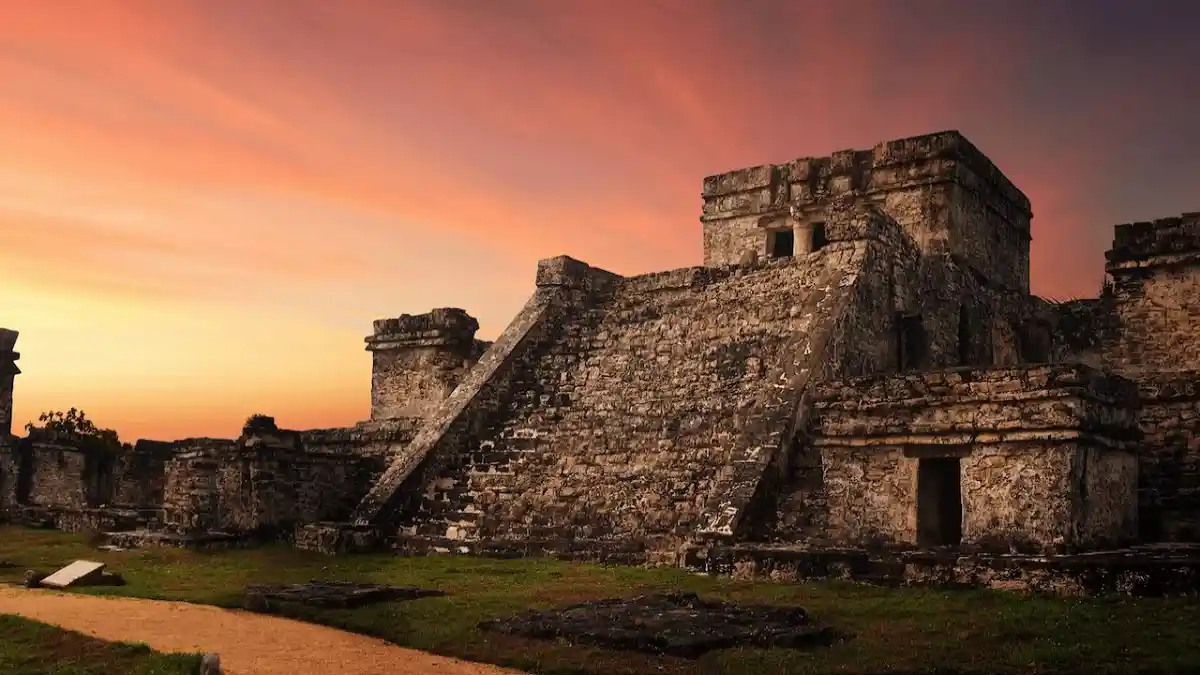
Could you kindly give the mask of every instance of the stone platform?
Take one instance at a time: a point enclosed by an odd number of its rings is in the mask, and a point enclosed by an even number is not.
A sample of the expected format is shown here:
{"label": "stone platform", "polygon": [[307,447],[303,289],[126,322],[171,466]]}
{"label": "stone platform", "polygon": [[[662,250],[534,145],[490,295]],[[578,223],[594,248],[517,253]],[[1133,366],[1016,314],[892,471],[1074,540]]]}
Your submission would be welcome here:
{"label": "stone platform", "polygon": [[178,533],[144,530],[133,530],[117,532],[105,532],[104,535],[110,545],[125,548],[166,547],[213,550],[249,547],[261,543],[261,538],[238,534],[219,532],[187,533]]}
{"label": "stone platform", "polygon": [[352,608],[379,602],[416,599],[446,595],[444,591],[418,588],[334,581],[312,581],[308,583],[276,586],[266,585],[249,586],[246,590],[247,606],[252,609],[259,608],[268,609],[273,602],[291,602],[319,607]]}
{"label": "stone platform", "polygon": [[479,624],[479,629],[535,639],[561,640],[610,649],[696,658],[707,651],[738,646],[787,647],[794,648],[827,645],[837,639],[833,631],[815,624],[802,608],[747,605],[702,600],[694,594],[664,594],[625,599],[612,599],[587,602],[551,610],[527,612],[507,619],[486,621]]}
{"label": "stone platform", "polygon": [[918,550],[807,549],[759,545],[695,548],[685,551],[683,565],[693,572],[747,579],[760,578],[783,582],[823,579],[840,579],[893,586],[908,585],[990,588],[1075,596],[1089,596],[1115,593],[1133,596],[1200,596],[1200,544],[1160,544],[1097,552],[1042,556],[961,551],[956,549]]}
{"label": "stone platform", "polygon": [[94,532],[129,531],[148,528],[155,524],[159,510],[153,509],[125,508],[119,507],[81,508],[25,505],[18,508],[15,519],[29,528],[55,529],[66,532]]}

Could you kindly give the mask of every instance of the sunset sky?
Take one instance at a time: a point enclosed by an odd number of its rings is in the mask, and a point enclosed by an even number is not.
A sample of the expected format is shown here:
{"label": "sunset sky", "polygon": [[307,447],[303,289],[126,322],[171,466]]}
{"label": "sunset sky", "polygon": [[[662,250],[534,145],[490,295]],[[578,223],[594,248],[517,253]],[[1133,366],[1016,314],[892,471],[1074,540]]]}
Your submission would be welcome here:
{"label": "sunset sky", "polygon": [[536,260],[564,253],[625,275],[700,264],[700,181],[708,174],[951,128],[971,138],[1033,200],[1033,291],[1058,297],[1095,295],[1113,224],[1200,209],[1200,2],[1034,0],[1029,2],[650,0],[0,0],[0,325],[21,331],[15,426],[50,408],[79,407],[126,439],[234,436],[249,413],[266,412],[290,429],[349,424],[368,415],[370,360],[362,342],[374,318],[458,305],[480,319],[482,338],[497,336],[532,291]]}

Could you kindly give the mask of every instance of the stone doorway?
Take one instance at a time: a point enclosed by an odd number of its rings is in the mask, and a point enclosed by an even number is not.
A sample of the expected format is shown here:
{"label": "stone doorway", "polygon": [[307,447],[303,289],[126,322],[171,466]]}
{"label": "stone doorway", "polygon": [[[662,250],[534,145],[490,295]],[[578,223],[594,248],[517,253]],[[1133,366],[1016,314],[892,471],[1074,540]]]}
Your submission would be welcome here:
{"label": "stone doorway", "polygon": [[958,546],[961,542],[962,531],[961,462],[959,457],[935,457],[918,459],[917,514],[918,546]]}

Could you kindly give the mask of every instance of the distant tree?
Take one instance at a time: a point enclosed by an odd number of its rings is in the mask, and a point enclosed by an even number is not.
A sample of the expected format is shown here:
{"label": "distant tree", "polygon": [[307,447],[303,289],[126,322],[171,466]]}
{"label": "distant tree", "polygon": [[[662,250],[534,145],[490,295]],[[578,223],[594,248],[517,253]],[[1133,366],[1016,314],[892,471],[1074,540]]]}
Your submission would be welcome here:
{"label": "distant tree", "polygon": [[274,417],[258,413],[254,413],[245,420],[244,428],[265,431],[272,431],[277,429]]}
{"label": "distant tree", "polygon": [[31,438],[73,443],[82,446],[89,446],[100,450],[115,451],[124,448],[116,431],[98,427],[92,420],[88,419],[85,412],[76,408],[72,408],[67,411],[49,411],[41,414],[38,419],[41,424],[27,423],[25,428]]}

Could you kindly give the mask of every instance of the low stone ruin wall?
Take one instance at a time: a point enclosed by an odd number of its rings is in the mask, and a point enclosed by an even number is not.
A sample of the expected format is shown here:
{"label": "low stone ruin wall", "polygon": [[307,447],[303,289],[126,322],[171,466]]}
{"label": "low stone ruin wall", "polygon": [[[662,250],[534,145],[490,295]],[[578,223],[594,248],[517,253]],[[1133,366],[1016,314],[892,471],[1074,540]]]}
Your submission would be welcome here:
{"label": "low stone ruin wall", "polygon": [[67,443],[35,442],[30,444],[27,455],[30,465],[24,469],[28,471],[28,493],[25,497],[29,505],[70,509],[81,509],[98,506],[103,502],[106,474],[104,465],[105,459],[100,454]]}
{"label": "low stone ruin wall", "polygon": [[421,420],[404,418],[361,424],[354,427],[302,431],[251,430],[238,440],[200,438],[169,442],[142,440],[118,450],[101,451],[74,443],[14,438],[0,444],[0,518],[69,531],[120,531],[157,528],[164,523],[176,531],[223,529],[237,532],[286,527],[294,520],[305,521],[347,517],[390,459],[412,438]]}
{"label": "low stone ruin wall", "polygon": [[1077,597],[1113,594],[1133,596],[1196,596],[1200,589],[1200,547],[1185,545],[1140,546],[1092,553],[1048,555],[1001,554],[961,550],[927,551],[876,549],[812,549],[746,544],[720,547],[696,546],[683,552],[683,566],[692,572],[751,580],[764,580],[786,583],[808,580],[838,579],[887,586],[972,587]]}
{"label": "low stone ruin wall", "polygon": [[295,524],[347,518],[383,468],[382,459],[326,449],[254,443],[252,437],[186,449],[167,463],[163,508],[165,529],[178,532],[218,531],[289,537]]}
{"label": "low stone ruin wall", "polygon": [[137,508],[157,507],[162,503],[165,484],[165,464],[176,452],[177,444],[150,440],[138,440],[128,452],[122,453],[115,458],[113,470],[113,487],[110,502],[115,505]]}
{"label": "low stone ruin wall", "polygon": [[17,507],[17,482],[20,463],[17,453],[17,439],[11,436],[7,437],[0,435],[0,524],[14,519]]}
{"label": "low stone ruin wall", "polygon": [[1115,546],[1137,539],[1136,385],[1080,365],[1039,365],[1012,368],[962,369],[832,382],[819,387],[814,405],[817,417],[813,443],[820,453],[828,515],[827,540],[845,546],[883,543],[929,546],[948,545],[1047,552]]}

